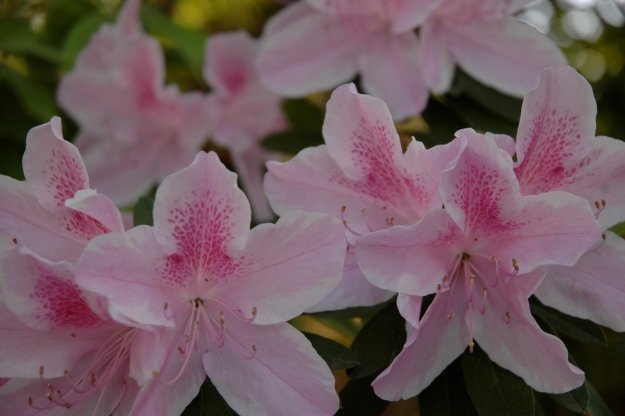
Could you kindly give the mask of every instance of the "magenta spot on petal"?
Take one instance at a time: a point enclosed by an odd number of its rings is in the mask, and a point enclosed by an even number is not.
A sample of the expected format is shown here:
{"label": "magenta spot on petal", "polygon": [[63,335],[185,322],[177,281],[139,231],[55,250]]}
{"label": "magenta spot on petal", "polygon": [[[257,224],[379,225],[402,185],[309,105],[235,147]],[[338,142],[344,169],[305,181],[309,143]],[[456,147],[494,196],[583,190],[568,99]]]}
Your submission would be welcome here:
{"label": "magenta spot on petal", "polygon": [[58,206],[63,206],[66,200],[72,198],[78,190],[84,189],[86,187],[83,169],[80,162],[66,153],[59,154],[56,150],[52,150],[50,158],[46,164],[49,170],[43,172],[47,179],[46,185]]}
{"label": "magenta spot on petal", "polygon": [[95,219],[83,213],[76,211],[69,211],[67,215],[64,218],[64,225],[66,230],[83,238],[88,240],[98,235],[110,232],[110,229]]}
{"label": "magenta spot on petal", "polygon": [[56,327],[74,327],[79,328],[99,326],[103,321],[92,311],[78,286],[73,283],[42,270],[42,272],[30,297],[40,302],[40,309],[36,318],[42,320],[53,323]]}
{"label": "magenta spot on petal", "polygon": [[233,240],[232,231],[235,225],[233,215],[234,206],[230,201],[224,200],[210,191],[199,192],[193,191],[187,200],[180,201],[170,211],[169,222],[172,227],[173,235],[177,244],[177,250],[175,254],[168,256],[160,271],[160,275],[169,283],[177,287],[187,286],[197,279],[210,284],[227,279],[239,268],[239,264],[231,258],[228,249]]}

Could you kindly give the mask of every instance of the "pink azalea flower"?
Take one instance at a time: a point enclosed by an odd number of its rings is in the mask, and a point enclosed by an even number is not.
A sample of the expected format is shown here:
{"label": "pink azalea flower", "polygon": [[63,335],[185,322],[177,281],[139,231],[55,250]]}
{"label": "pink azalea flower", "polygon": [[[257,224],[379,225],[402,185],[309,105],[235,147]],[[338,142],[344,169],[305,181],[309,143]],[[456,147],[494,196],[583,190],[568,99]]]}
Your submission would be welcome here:
{"label": "pink azalea flower", "polygon": [[23,170],[27,181],[20,181],[4,176],[0,176],[0,238],[4,242],[3,247],[23,245],[49,260],[63,260],[73,262],[77,260],[88,240],[99,234],[123,231],[122,217],[110,198],[91,190],[88,176],[78,150],[70,143],[62,139],[61,118],[54,117],[50,122],[34,128],[28,133],[23,161]]}
{"label": "pink azalea flower", "polygon": [[[472,350],[475,340],[494,362],[522,377],[530,386],[539,391],[559,393],[573,389],[583,382],[583,372],[569,363],[565,346],[559,339],[543,332],[532,317],[527,299],[545,274],[539,266],[553,264],[572,265],[601,238],[601,229],[586,201],[569,193],[559,191],[533,196],[521,196],[510,158],[498,149],[493,140],[466,129],[459,134],[467,143],[454,167],[442,173],[440,189],[445,208],[433,209],[416,225],[394,227],[360,237],[356,243],[356,257],[364,274],[373,283],[385,289],[413,296],[437,293],[416,330],[411,331],[403,350],[392,363],[373,383],[376,393],[385,399],[394,400],[414,396],[421,391],[468,346]],[[400,311],[412,325],[419,320],[418,309],[400,305]]]}
{"label": "pink azalea flower", "polygon": [[188,165],[209,134],[206,97],[200,93],[181,94],[176,87],[163,85],[165,72],[162,52],[156,40],[144,34],[140,29],[138,19],[140,0],[128,0],[114,25],[105,25],[94,36],[78,58],[73,70],[63,77],[58,92],[59,103],[79,124],[81,131],[76,143],[83,154],[88,171],[96,188],[110,196],[117,204],[129,204],[165,176]]}
{"label": "pink azalea flower", "polygon": [[136,382],[128,377],[130,353],[136,329],[113,322],[100,305],[104,301],[80,289],[73,280],[73,264],[65,262],[50,262],[24,248],[15,248],[2,256],[0,280],[0,349],[0,376],[12,378],[0,387],[0,414],[24,415],[55,414],[113,414],[126,415],[138,390]]}
{"label": "pink azalea flower", "polygon": [[[607,137],[595,137],[595,127],[596,105],[591,87],[586,80],[572,68],[563,66],[542,71],[538,86],[525,97],[516,142],[517,161],[515,171],[523,194],[532,195],[555,190],[564,190],[585,198],[597,209],[598,219],[605,230],[625,219],[625,142]],[[535,294],[542,302],[571,315],[594,321],[618,331],[625,331],[625,279],[622,274],[625,269],[625,240],[606,230],[603,241],[592,251],[588,251],[574,267],[556,266],[550,267],[546,278]],[[506,136],[501,136],[506,138],[508,153],[515,154],[514,140]]]}
{"label": "pink azalea flower", "polygon": [[249,231],[250,207],[236,183],[236,176],[225,168],[214,153],[200,153],[189,167],[165,179],[157,191],[154,209],[154,227],[139,226],[123,234],[102,235],[89,244],[77,267],[77,280],[80,285],[105,297],[117,320],[152,328],[161,338],[141,349],[143,359],[134,370],[146,380],[156,377],[152,389],[138,396],[135,408],[142,414],[151,414],[171,402],[187,404],[196,393],[207,374],[220,393],[235,411],[243,415],[331,415],[339,408],[332,374],[304,336],[285,322],[321,300],[339,281],[345,244],[340,222],[328,215],[293,213],[282,217],[276,224],[262,224]]}
{"label": "pink azalea flower", "polygon": [[204,70],[204,76],[208,84],[212,86],[213,92],[210,96],[210,114],[213,130],[212,139],[218,144],[229,149],[236,169],[242,181],[243,187],[250,199],[255,218],[259,220],[270,220],[273,215],[263,191],[262,177],[265,164],[273,155],[261,148],[259,142],[268,135],[284,129],[287,124],[281,109],[281,97],[267,90],[262,86],[255,70],[254,63],[258,49],[258,43],[244,31],[212,35],[206,43],[206,64]]}
{"label": "pink azalea flower", "polygon": [[265,188],[273,208],[280,215],[296,209],[329,214],[344,221],[346,238],[350,244],[346,254],[345,268],[341,282],[329,297],[309,311],[334,309],[379,303],[391,297],[392,293],[375,287],[364,278],[353,257],[353,244],[358,236],[396,224],[411,224],[417,222],[431,209],[442,204],[438,195],[438,180],[441,169],[440,162],[448,146],[439,146],[427,151],[422,143],[413,140],[404,154],[388,108],[379,98],[358,94],[353,84],[336,88],[328,102],[323,131],[326,145],[305,149],[286,163],[269,162],[265,183]]}
{"label": "pink azalea flower", "polygon": [[295,97],[334,87],[349,80],[359,72],[364,90],[386,101],[395,119],[400,119],[417,114],[425,107],[428,97],[427,88],[419,76],[418,45],[417,36],[411,31],[439,4],[439,0],[304,0],[288,6],[272,18],[265,27],[257,64],[261,77],[267,87],[283,95]]}
{"label": "pink azalea flower", "polygon": [[540,70],[547,67],[564,63],[564,58],[557,45],[546,36],[511,16],[531,1],[527,0],[444,0],[440,6],[424,23],[420,30],[420,39],[419,60],[424,81],[431,90],[437,93],[442,93],[448,90],[452,81],[456,64],[473,77],[484,84],[495,88],[505,93],[521,96],[532,88]]}

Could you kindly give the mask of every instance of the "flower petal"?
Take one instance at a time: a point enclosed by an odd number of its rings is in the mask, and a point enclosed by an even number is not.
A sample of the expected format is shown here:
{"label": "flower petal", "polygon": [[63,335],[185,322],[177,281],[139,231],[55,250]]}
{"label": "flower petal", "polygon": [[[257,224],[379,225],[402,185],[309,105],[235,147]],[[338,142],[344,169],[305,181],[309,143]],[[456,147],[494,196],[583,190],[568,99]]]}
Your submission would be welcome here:
{"label": "flower petal", "polygon": [[264,222],[271,221],[273,217],[273,213],[270,206],[263,187],[263,174],[265,167],[267,161],[271,159],[271,155],[263,149],[259,147],[255,147],[241,153],[233,152],[231,155],[237,172],[241,181],[242,187],[248,196],[255,220],[259,222]]}
{"label": "flower petal", "polygon": [[78,149],[70,143],[64,140],[62,136],[61,121],[60,117],[53,117],[50,122],[31,129],[27,136],[23,164],[24,173],[27,181],[32,188],[40,204],[48,210],[53,211],[64,205],[65,200],[72,198],[77,191],[89,188],[89,178]]}
{"label": "flower petal", "polygon": [[625,277],[622,272],[625,268],[625,240],[614,234],[607,231],[605,241],[600,245],[587,253],[572,267],[556,266],[549,267],[546,278],[538,288],[535,295],[544,303],[572,316],[591,320],[620,332],[625,331]]}
{"label": "flower petal", "polygon": [[243,87],[256,77],[254,70],[254,59],[257,53],[258,46],[254,40],[244,31],[237,31],[228,33],[216,34],[208,38],[206,45],[205,54],[207,58],[203,71],[204,78],[213,87],[221,92],[232,94],[236,94]]}
{"label": "flower petal", "polygon": [[44,209],[36,198],[28,184],[5,176],[0,176],[0,238],[11,246],[23,245],[43,256],[52,260],[60,260],[73,261],[77,260],[86,244],[86,240],[82,235],[67,229],[64,215],[60,217]]}
{"label": "flower petal", "polygon": [[236,176],[223,165],[216,154],[200,152],[190,166],[164,179],[156,193],[154,208],[154,225],[161,238],[176,245],[180,263],[177,267],[183,279],[225,277],[233,272],[233,258],[245,243],[251,218],[250,206],[244,194],[237,186]]}
{"label": "flower petal", "polygon": [[463,69],[478,81],[508,94],[520,96],[526,93],[535,86],[540,71],[547,67],[564,64],[565,60],[559,48],[552,40],[528,25],[512,18],[505,19],[483,20],[465,25],[447,25],[445,30],[451,32],[449,42],[452,55]]}
{"label": "flower petal", "polygon": [[373,285],[365,278],[356,262],[354,254],[348,250],[345,256],[345,262],[341,279],[336,287],[320,302],[304,311],[310,313],[339,310],[350,307],[375,305],[388,300],[395,294],[379,288]]}
{"label": "flower petal", "polygon": [[368,36],[367,32],[355,30],[330,17],[318,12],[302,1],[288,7],[271,18],[266,25],[257,62],[257,67],[263,83],[270,89],[286,96],[301,96],[315,91],[324,90],[346,81],[355,75],[357,66],[356,57],[359,50]]}
{"label": "flower petal", "polygon": [[394,119],[400,120],[419,114],[425,107],[429,96],[429,92],[420,75],[417,37],[413,32],[400,35],[392,35],[382,34],[375,42],[371,42],[368,49],[359,55],[358,62],[363,88],[372,95],[380,98],[387,104]]}
{"label": "flower petal", "polygon": [[254,316],[254,322],[260,324],[272,324],[286,321],[299,315],[307,308],[318,303],[335,287],[341,277],[346,244],[342,224],[336,219],[324,214],[314,214],[298,212],[290,212],[281,217],[276,224],[261,224],[251,231],[244,252],[244,258],[237,274],[214,289],[246,315]]}
{"label": "flower petal", "polygon": [[[91,240],[76,266],[75,280],[81,287],[99,294],[107,299],[110,316],[118,321],[131,326],[144,325],[151,325],[171,327],[175,324],[168,318],[169,308],[175,309],[180,302],[178,291],[171,289],[185,286],[186,281],[181,281],[182,277],[168,272],[174,261],[164,247],[158,240],[152,228],[147,226],[138,226],[122,234],[106,234]],[[188,279],[193,276],[183,276]]]}
{"label": "flower petal", "polygon": [[441,0],[396,0],[392,2],[386,2],[393,4],[390,6],[392,13],[392,30],[396,33],[411,31],[425,23],[428,18],[442,2]]}
{"label": "flower petal", "polygon": [[560,188],[570,175],[569,170],[574,169],[591,150],[595,129],[596,105],[590,84],[571,67],[562,66],[541,71],[538,86],[527,95],[523,102],[517,137],[517,163],[515,169],[523,194],[535,194]]}
{"label": "flower petal", "polygon": [[219,392],[236,412],[245,415],[292,415],[311,416],[332,415],[338,410],[339,402],[334,387],[334,377],[327,366],[312,347],[309,341],[299,332],[287,324],[260,326],[243,323],[232,317],[226,317],[226,336],[224,345],[209,347],[208,353],[204,355],[203,363],[209,377]]}
{"label": "flower petal", "polygon": [[453,284],[449,291],[438,294],[428,308],[418,328],[411,333],[403,349],[387,369],[382,372],[374,381],[372,385],[377,395],[386,400],[392,400],[407,399],[418,394],[426,387],[457,357],[465,350],[468,342],[468,334],[464,318],[466,309],[466,302],[463,297],[462,290]]}
{"label": "flower petal", "polygon": [[75,196],[65,201],[65,206],[73,210],[83,214],[98,222],[112,232],[124,232],[124,226],[122,217],[120,212],[108,196],[101,194],[89,189],[85,189],[77,192]]}
{"label": "flower petal", "polygon": [[584,373],[568,362],[568,355],[565,345],[557,338],[542,331],[530,313],[527,296],[520,287],[515,288],[516,283],[512,280],[506,283],[502,283],[496,288],[489,290],[483,316],[476,308],[473,312],[474,337],[480,346],[494,362],[518,375],[529,385],[537,391],[552,393],[564,393],[582,384],[584,380]]}
{"label": "flower petal", "polygon": [[365,235],[356,241],[356,259],[363,273],[371,283],[384,289],[409,295],[424,296],[435,292],[457,251],[453,246],[462,239],[462,233],[444,209],[434,209],[417,224],[410,226],[397,226]]}
{"label": "flower petal", "polygon": [[439,24],[436,20],[426,21],[420,31],[419,58],[422,77],[427,86],[435,93],[440,94],[447,92],[451,86],[455,71],[455,63],[451,54],[450,47],[450,42],[444,26]]}

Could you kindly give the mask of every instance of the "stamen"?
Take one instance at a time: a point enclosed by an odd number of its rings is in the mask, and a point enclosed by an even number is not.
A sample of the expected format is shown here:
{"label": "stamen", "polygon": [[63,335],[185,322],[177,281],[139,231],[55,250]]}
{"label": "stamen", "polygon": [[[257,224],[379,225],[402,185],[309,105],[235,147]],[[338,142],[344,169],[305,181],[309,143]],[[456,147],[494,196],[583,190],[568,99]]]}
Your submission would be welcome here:
{"label": "stamen", "polygon": [[453,320],[454,314],[453,312],[449,312],[448,315],[448,320],[450,321],[452,318]]}
{"label": "stamen", "polygon": [[385,220],[386,224],[390,226],[393,226],[395,221],[395,218],[393,217],[387,217]]}
{"label": "stamen", "polygon": [[519,269],[519,264],[517,260],[518,259],[512,258],[512,265],[515,272],[516,273],[518,273],[520,268]]}
{"label": "stamen", "polygon": [[504,319],[507,324],[509,324],[511,320],[511,316],[509,311],[506,311],[505,313],[505,317]]}

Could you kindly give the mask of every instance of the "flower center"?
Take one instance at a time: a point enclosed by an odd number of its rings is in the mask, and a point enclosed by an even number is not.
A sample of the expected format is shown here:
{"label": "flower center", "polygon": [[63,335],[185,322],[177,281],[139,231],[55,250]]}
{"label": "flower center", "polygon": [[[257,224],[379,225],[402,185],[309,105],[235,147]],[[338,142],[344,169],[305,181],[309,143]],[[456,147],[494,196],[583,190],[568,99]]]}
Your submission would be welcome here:
{"label": "flower center", "polygon": [[[485,314],[490,289],[496,288],[502,279],[504,284],[511,278],[515,277],[520,269],[517,259],[511,259],[512,271],[510,272],[502,268],[497,258],[493,256],[488,259],[478,256],[473,256],[467,253],[461,253],[453,258],[441,282],[437,287],[438,293],[448,290],[451,285],[456,285],[456,289],[464,289],[464,297],[467,307],[465,322],[468,330],[468,345],[470,352],[473,352],[474,344],[473,311],[478,310],[481,315]],[[510,323],[510,311],[505,311],[503,318],[506,323]],[[449,312],[448,319],[450,320],[455,317],[453,312]]]}

